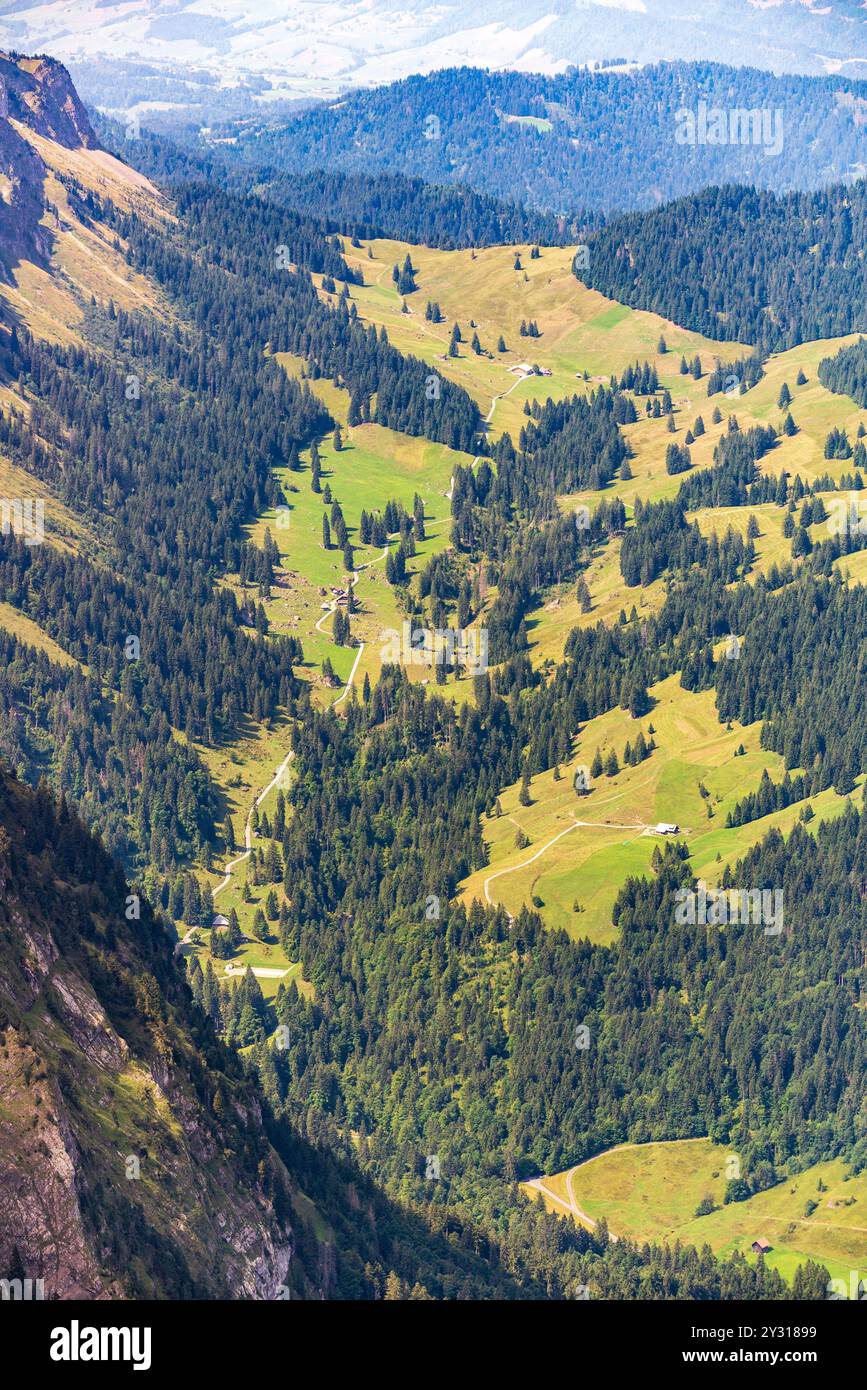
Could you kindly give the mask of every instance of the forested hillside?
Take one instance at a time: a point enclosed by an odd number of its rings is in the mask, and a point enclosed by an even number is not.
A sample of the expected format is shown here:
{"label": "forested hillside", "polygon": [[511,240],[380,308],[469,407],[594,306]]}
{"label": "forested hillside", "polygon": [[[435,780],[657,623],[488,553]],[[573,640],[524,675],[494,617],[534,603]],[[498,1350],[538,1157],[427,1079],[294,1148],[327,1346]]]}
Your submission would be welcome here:
{"label": "forested hillside", "polygon": [[[386,172],[422,177],[426,182],[465,184],[479,192],[530,204],[556,213],[648,207],[707,185],[739,181],[778,191],[818,187],[856,174],[863,161],[861,84],[845,78],[778,77],[752,68],[733,69],[712,63],[671,63],[630,72],[569,70],[558,76],[453,68],[360,92],[305,113],[275,129],[261,128],[239,139],[237,155],[285,174],[325,169],[355,173]],[[685,109],[697,114],[700,101],[710,108],[766,111],[772,119],[767,140],[684,144],[678,142],[676,112]]]}
{"label": "forested hillside", "polygon": [[237,1054],[221,1042],[178,971],[167,924],[140,898],[65,802],[56,803],[43,784],[34,792],[0,774],[0,1175],[0,1275],[44,1280],[44,1298],[226,1298],[538,1297],[532,1278],[515,1281],[492,1251],[481,1260],[468,1231],[448,1242],[424,1217],[394,1205],[357,1167],[351,1152],[329,1152],[313,1113],[296,1128],[277,1118]]}
{"label": "forested hillside", "polygon": [[329,167],[291,175],[265,168],[253,168],[233,155],[233,145],[204,146],[200,143],[179,143],[143,127],[133,139],[119,122],[96,112],[93,123],[105,145],[121,157],[133,157],[137,168],[162,184],[203,180],[241,194],[252,193],[279,207],[291,208],[310,218],[312,208],[320,228],[358,238],[385,236],[447,248],[523,241],[564,245],[573,235],[562,218],[459,185],[433,184],[395,172],[370,174],[367,170],[345,173]]}
{"label": "forested hillside", "polygon": [[843,349],[832,357],[823,359],[819,366],[819,376],[824,385],[834,392],[848,395],[861,406],[867,406],[867,341],[862,339],[858,343]]}
{"label": "forested hillside", "polygon": [[586,283],[623,302],[654,311],[712,337],[751,343],[769,352],[814,339],[844,334],[865,328],[865,265],[862,253],[867,227],[867,184],[863,180],[851,186],[838,184],[823,192],[779,196],[749,187],[712,188],[649,213],[621,218],[591,236],[588,264],[576,268],[576,274]]}
{"label": "forested hillside", "polygon": [[[20,383],[26,408],[0,416],[0,447],[11,460],[47,482],[72,509],[90,520],[114,566],[6,534],[0,537],[1,598],[36,622],[89,673],[83,677],[46,659],[34,666],[15,642],[5,682],[9,719],[1,737],[12,765],[33,776],[53,765],[62,786],[81,800],[128,867],[170,869],[213,841],[216,796],[191,741],[214,747],[234,735],[245,718],[269,722],[307,695],[292,673],[304,654],[294,637],[264,641],[268,622],[254,592],[240,605],[232,592],[213,589],[218,574],[272,564],[241,540],[241,522],[282,498],[272,470],[278,461],[298,467],[298,449],[333,423],[318,399],[262,355],[262,346],[302,352],[314,374],[341,375],[351,386],[360,411],[396,428],[471,449],[480,418],[477,407],[461,389],[444,380],[435,398],[427,388],[429,368],[391,349],[386,337],[319,303],[308,270],[354,278],[338,250],[308,219],[191,185],[178,196],[182,231],[172,240],[90,199],[91,213],[129,237],[138,267],[174,297],[182,330],[114,310],[93,313],[94,347],[68,349],[35,341],[23,326],[9,325],[2,339],[5,370]],[[280,244],[296,270],[275,266]],[[184,746],[169,738],[169,728],[184,731]]]}
{"label": "forested hillside", "polygon": [[56,804],[43,785],[34,794],[3,774],[0,784],[0,875],[3,885],[0,1010],[2,1032],[0,1158],[3,1175],[0,1229],[0,1267],[5,1275],[44,1278],[47,1298],[115,1296],[150,1297],[230,1296],[275,1298],[283,1281],[312,1292],[318,1281],[314,1249],[305,1252],[293,1232],[291,1179],[267,1140],[260,1101],[234,1056],[220,1044],[195,1009],[173,963],[170,935],[147,903],[134,896],[115,865],[64,803]]}

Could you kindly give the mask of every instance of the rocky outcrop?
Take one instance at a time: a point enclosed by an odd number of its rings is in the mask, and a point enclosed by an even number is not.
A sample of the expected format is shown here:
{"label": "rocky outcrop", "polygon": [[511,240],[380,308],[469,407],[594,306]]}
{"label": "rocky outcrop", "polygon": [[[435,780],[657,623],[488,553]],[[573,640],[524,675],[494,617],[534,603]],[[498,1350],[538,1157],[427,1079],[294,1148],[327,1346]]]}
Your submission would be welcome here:
{"label": "rocky outcrop", "polygon": [[99,144],[82,103],[64,66],[48,56],[29,57],[0,53],[0,115],[3,119],[18,121],[34,132],[69,149],[98,148]]}
{"label": "rocky outcrop", "polygon": [[260,1096],[194,1006],[167,934],[143,902],[140,920],[128,923],[123,912],[128,890],[118,869],[73,816],[41,790],[34,793],[0,771],[0,1279],[30,1279],[46,1298],[191,1297],[275,1299],[295,1280],[290,1176],[267,1140]]}
{"label": "rocky outcrop", "polygon": [[13,267],[25,258],[44,265],[50,253],[50,237],[48,231],[39,224],[45,210],[44,193],[45,167],[40,157],[22,137],[9,120],[0,117],[0,268],[7,276]]}
{"label": "rocky outcrop", "polygon": [[28,131],[69,149],[98,148],[98,142],[84,108],[64,66],[47,57],[28,58],[0,53],[0,265],[7,276],[22,259],[45,265],[50,253],[50,233],[40,222],[46,209],[44,194],[45,167],[37,149],[27,140]]}

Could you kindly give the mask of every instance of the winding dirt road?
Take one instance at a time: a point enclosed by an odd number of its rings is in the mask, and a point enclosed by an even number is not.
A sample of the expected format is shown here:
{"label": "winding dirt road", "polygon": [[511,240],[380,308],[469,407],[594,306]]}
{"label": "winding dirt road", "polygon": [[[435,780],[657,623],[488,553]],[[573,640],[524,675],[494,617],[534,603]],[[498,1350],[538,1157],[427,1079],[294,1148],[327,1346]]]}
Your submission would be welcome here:
{"label": "winding dirt road", "polygon": [[[344,689],[333,703],[333,709],[347,698],[366,644],[361,642]],[[360,566],[353,572],[350,582],[350,589],[355,587],[362,572],[367,569],[385,560],[389,550],[387,543],[383,550],[382,554]],[[330,605],[314,626],[316,631],[322,632],[322,625],[336,610],[338,601],[332,600]]]}
{"label": "winding dirt road", "polygon": [[[529,1180],[525,1185],[544,1194],[552,1201],[570,1213],[574,1218],[591,1231],[599,1224],[578,1205],[572,1184],[575,1173],[581,1169],[613,1153],[652,1147],[647,1144],[623,1143],[585,1160],[569,1169],[565,1176],[565,1180],[568,1202],[546,1185],[542,1177]],[[676,1140],[660,1141],[669,1144],[687,1144],[707,1141],[707,1135]],[[609,1231],[609,1239],[615,1243],[619,1238]]]}
{"label": "winding dirt road", "polygon": [[[527,377],[517,377],[505,391],[497,394],[493,397],[492,402],[484,421],[485,427],[491,423],[496,405],[499,400],[511,393],[511,391]],[[453,477],[450,482],[449,489],[444,495],[447,500],[451,501],[453,495],[454,481]],[[475,456],[471,465],[474,469],[482,460],[483,456]]]}
{"label": "winding dirt road", "polygon": [[[530,866],[555,844],[567,834],[578,828],[602,828],[635,830],[643,833],[651,828],[643,823],[589,822],[575,819],[570,825],[546,842],[528,859],[520,863],[497,870],[485,879],[483,885],[484,896],[487,903],[495,908],[498,904],[490,897],[489,886],[494,880],[507,874],[517,872]],[[510,922],[514,918],[507,912]]]}
{"label": "winding dirt road", "polygon": [[227,862],[224,868],[225,877],[213,890],[214,898],[227,887],[231,880],[232,872],[236,866],[248,858],[251,852],[253,835],[252,822],[253,811],[262,803],[273,788],[280,780],[289,764],[294,757],[294,751],[290,750],[277,769],[272,779],[251,806],[245,824],[245,851],[234,859]]}

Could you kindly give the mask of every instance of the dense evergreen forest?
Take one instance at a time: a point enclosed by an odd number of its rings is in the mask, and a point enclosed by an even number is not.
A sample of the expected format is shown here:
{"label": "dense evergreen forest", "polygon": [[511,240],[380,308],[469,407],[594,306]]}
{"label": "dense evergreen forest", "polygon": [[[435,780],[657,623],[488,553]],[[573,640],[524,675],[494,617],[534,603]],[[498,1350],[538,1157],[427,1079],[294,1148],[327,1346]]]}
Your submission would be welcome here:
{"label": "dense evergreen forest", "polygon": [[556,496],[589,487],[599,492],[626,464],[629,450],[619,427],[638,418],[632,398],[600,387],[588,397],[574,397],[531,407],[532,426],[522,427],[517,450],[507,432],[502,435],[494,451],[493,466],[484,459],[478,468],[457,466],[452,486],[452,540],[459,554],[478,562],[483,556],[499,592],[487,618],[491,656],[496,663],[527,648],[524,614],[543,587],[564,581],[589,557],[589,545],[625,528],[625,513],[621,503],[602,501],[591,518],[559,517]]}
{"label": "dense evergreen forest", "polygon": [[[545,1298],[544,1261],[517,1256],[534,1242],[556,1251],[571,1248],[575,1263],[589,1244],[571,1236],[561,1222],[527,1212],[523,1241],[502,1253],[453,1214],[447,1226],[393,1201],[360,1168],[346,1145],[335,1153],[313,1113],[298,1129],[269,1107],[244,1062],[220,1038],[176,967],[168,924],[142,900],[140,917],[131,922],[123,912],[131,891],[117,865],[64,800],[56,801],[44,784],[31,791],[2,771],[0,778],[0,1032],[27,1044],[28,1079],[51,1080],[65,1138],[84,1154],[77,1166],[74,1196],[100,1272],[121,1295],[132,1298],[231,1298],[239,1295],[226,1278],[226,1220],[213,1179],[224,1168],[232,1204],[247,1212],[251,1193],[268,1236],[288,1230],[293,1250],[287,1278],[291,1298]],[[114,1085],[113,1036],[125,1060],[160,1077],[162,1107],[177,1106],[168,1143],[151,1116],[141,1167],[159,1180],[132,1183],[113,1156],[122,1133],[116,1096],[108,1106],[115,1123],[110,1146],[94,1112],[93,1091]],[[12,1274],[15,1258],[45,1259],[49,1289],[60,1207],[42,1208],[41,1174],[35,1173],[32,1200],[5,1210],[0,1236],[0,1275]],[[102,1017],[100,1067],[94,1067],[77,1031],[84,1018],[48,997],[50,1028],[35,1027],[31,1010],[37,977],[32,958],[35,942],[50,948],[48,959]],[[725,1270],[693,1258],[679,1260],[672,1278],[708,1280],[713,1287],[727,1278]],[[19,1179],[5,1124],[0,1156],[7,1198]],[[731,1276],[755,1289],[756,1275],[735,1265]],[[192,1170],[202,1168],[213,1185],[200,1187]],[[204,1258],[204,1268],[191,1269],[191,1254]]]}
{"label": "dense evergreen forest", "polygon": [[[561,756],[580,720],[658,671],[666,644],[674,663],[697,636],[682,626],[687,595],[679,595],[650,634],[589,630],[576,639],[553,685],[500,696],[497,678],[479,678],[479,708],[461,710],[412,688],[396,670],[342,723],[319,715],[297,729],[299,771],[283,842],[293,888],[284,941],[317,988],[317,1003],[307,1003],[291,987],[278,998],[278,1015],[299,1041],[285,1057],[258,1053],[263,1080],[296,1115],[317,1107],[326,1122],[361,1134],[360,1153],[375,1174],[421,1200],[475,1212],[495,1231],[506,1233],[512,1214],[503,1205],[503,1183],[558,1170],[615,1143],[708,1134],[745,1154],[748,1191],[760,1191],[807,1162],[842,1153],[863,1163],[859,1079],[864,1062],[859,1003],[866,920],[855,866],[863,862],[865,831],[857,810],[819,829],[816,844],[801,830],[787,846],[775,831],[731,871],[730,882],[783,887],[787,906],[785,934],[769,939],[754,928],[671,930],[676,890],[691,880],[684,856],[675,846],[658,858],[654,879],[626,883],[614,910],[620,938],[610,949],[572,941],[525,910],[510,924],[503,911],[449,902],[459,879],[485,862],[478,817],[492,814],[497,787]],[[689,599],[705,596],[701,624],[714,629],[762,606],[761,623],[777,597],[694,577]],[[754,672],[725,662],[715,676],[725,704],[752,690]],[[574,1049],[576,1024],[589,1025],[594,1042],[588,1054]],[[438,1154],[443,1178],[426,1180],[425,1154]],[[443,906],[434,922],[424,912],[431,893]],[[807,694],[808,678],[796,670],[789,681]],[[817,633],[834,631],[814,608]],[[832,1034],[834,1048],[819,1047],[819,1037]],[[792,593],[804,613],[806,594]],[[596,678],[604,670],[611,694]]]}
{"label": "dense evergreen forest", "polygon": [[[315,207],[328,230],[362,238],[387,237],[447,249],[506,244],[561,245],[576,238],[578,227],[568,225],[565,218],[474,190],[470,185],[434,184],[393,172],[372,174],[365,171],[314,170],[301,175],[263,170],[256,170],[254,187],[271,203],[300,210]],[[581,227],[593,225],[599,218],[581,218]]]}
{"label": "dense evergreen forest", "polygon": [[621,217],[590,236],[589,265],[575,269],[579,278],[608,296],[636,307],[651,310],[712,338],[744,342],[767,352],[783,350],[810,340],[841,335],[867,328],[867,271],[862,253],[867,233],[867,181],[850,185],[839,183],[820,192],[781,195],[751,187],[712,187],[649,212]]}
{"label": "dense evergreen forest", "polygon": [[[326,169],[354,173],[401,173],[432,184],[466,184],[478,192],[562,213],[649,207],[708,185],[741,182],[780,192],[846,178],[864,157],[857,102],[862,87],[855,79],[777,76],[751,68],[732,69],[715,63],[669,63],[627,73],[573,68],[557,76],[455,67],[350,94],[340,101],[316,107],[274,128],[240,136],[232,156],[279,173],[299,174]],[[710,108],[768,111],[771,118],[772,157],[770,141],[679,143],[675,114],[684,109],[697,113],[700,101]]]}
{"label": "dense evergreen forest", "polygon": [[867,340],[861,338],[859,342],[841,350],[833,356],[822,360],[819,365],[818,372],[820,381],[831,391],[849,396],[861,406],[867,406]]}
{"label": "dense evergreen forest", "polygon": [[[309,361],[311,374],[339,380],[351,391],[362,415],[397,430],[443,442],[453,448],[473,452],[481,426],[478,408],[463,388],[432,372],[429,365],[413,357],[404,357],[389,344],[385,331],[357,323],[349,289],[335,310],[321,303],[308,275],[281,267],[278,252],[283,245],[288,248],[290,264],[294,264],[293,216],[253,198],[238,200],[203,185],[180,188],[177,200],[191,248],[207,259],[208,269],[202,271],[191,254],[173,258],[161,238],[144,231],[138,222],[122,228],[130,236],[135,262],[176,291],[193,296],[199,314],[208,281],[209,325],[217,332],[221,318],[227,334],[233,321],[233,296],[226,288],[229,277],[243,288],[245,324],[231,333],[254,334],[273,351],[293,352]],[[373,395],[377,403],[372,414],[370,403]]]}
{"label": "dense evergreen forest", "polygon": [[[293,175],[267,168],[254,168],[232,158],[232,147],[201,148],[178,144],[150,130],[141,129],[133,141],[119,122],[95,112],[92,123],[107,147],[161,185],[204,181],[240,196],[254,195],[277,207],[292,209],[308,219],[313,208],[319,229],[356,238],[386,237],[446,249],[517,243],[560,245],[576,238],[577,228],[563,217],[480,192],[467,185],[433,184],[394,171],[371,173],[367,169],[346,173],[330,167]],[[580,220],[589,227],[602,221],[590,214]]]}

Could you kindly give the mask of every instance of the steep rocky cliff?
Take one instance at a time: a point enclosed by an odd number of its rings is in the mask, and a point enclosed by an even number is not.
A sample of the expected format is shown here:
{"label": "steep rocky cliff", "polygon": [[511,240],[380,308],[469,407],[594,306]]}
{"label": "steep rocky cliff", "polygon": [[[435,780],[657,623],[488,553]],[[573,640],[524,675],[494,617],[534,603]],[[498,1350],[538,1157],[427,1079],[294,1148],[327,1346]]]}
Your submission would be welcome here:
{"label": "steep rocky cliff", "polygon": [[39,153],[26,139],[28,131],[71,150],[99,147],[85,110],[64,67],[49,57],[30,58],[0,53],[0,266],[6,275],[22,258],[44,263],[50,251],[50,233],[39,223],[46,209],[44,190],[45,167]]}
{"label": "steep rocky cliff", "polygon": [[235,1056],[222,1047],[193,1005],[185,982],[173,963],[172,943],[144,901],[138,906],[116,867],[79,821],[41,789],[35,793],[0,773],[0,1277],[43,1279],[45,1298],[158,1297],[277,1298],[289,1286],[294,1292],[315,1293],[323,1261],[315,1252],[313,1282],[293,1258],[291,1180],[265,1137],[260,1101]]}
{"label": "steep rocky cliff", "polygon": [[65,67],[54,59],[46,56],[28,57],[20,55],[0,53],[0,107],[6,119],[16,120],[43,136],[70,149],[98,147],[98,142],[83,105]]}

